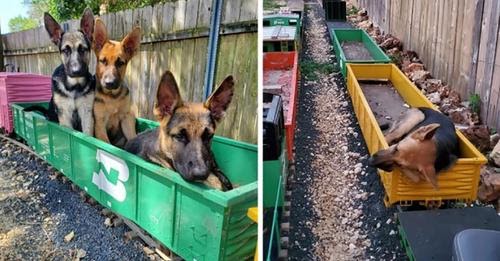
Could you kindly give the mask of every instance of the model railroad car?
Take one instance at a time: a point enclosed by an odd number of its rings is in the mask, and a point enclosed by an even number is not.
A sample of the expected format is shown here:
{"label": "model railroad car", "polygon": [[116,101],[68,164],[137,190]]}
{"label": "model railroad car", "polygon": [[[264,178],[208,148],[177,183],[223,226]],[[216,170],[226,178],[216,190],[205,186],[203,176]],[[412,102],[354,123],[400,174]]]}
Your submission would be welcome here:
{"label": "model railroad car", "polygon": [[264,54],[263,60],[264,64],[263,68],[264,72],[264,77],[263,88],[264,92],[280,95],[283,101],[283,107],[285,123],[286,139],[286,147],[288,154],[288,159],[293,160],[293,148],[296,123],[296,111],[298,95],[298,56],[297,52],[270,52]]}
{"label": "model railroad car", "polygon": [[[383,109],[387,112],[394,113],[405,108],[404,104],[414,107],[436,108],[394,64],[347,64],[347,88],[351,97],[355,112],[370,154],[374,153],[381,149],[386,149],[388,146],[377,121],[377,117],[384,117],[383,113],[375,116],[374,111]],[[385,190],[385,197],[384,201],[387,206],[397,203],[401,205],[409,205],[415,202],[438,204],[445,200],[460,201],[469,203],[476,199],[481,166],[487,162],[486,158],[469,142],[461,132],[456,130],[459,140],[460,157],[457,162],[449,169],[438,174],[439,190],[435,190],[428,182],[412,183],[397,169],[391,172],[378,170]],[[382,93],[384,99],[389,99],[387,103],[377,101],[375,92]],[[384,108],[384,104],[397,107]],[[397,92],[395,98],[390,95],[395,94],[394,89]],[[400,96],[401,102],[396,102]]]}
{"label": "model railroad car", "polygon": [[280,13],[268,14],[263,17],[264,81],[264,129],[263,198],[264,256],[265,260],[277,260],[281,249],[280,238],[280,226],[288,175],[288,163],[293,160],[293,152],[296,123],[296,109],[298,97],[298,81],[299,77],[298,58],[301,42],[303,1],[288,1],[293,5],[293,9],[282,8]]}
{"label": "model railroad car", "polygon": [[264,52],[283,52],[294,51],[299,50],[299,35],[296,26],[283,26],[269,26],[263,27],[263,48]]}
{"label": "model railroad car", "polygon": [[265,27],[276,26],[295,26],[297,29],[297,34],[301,36],[301,31],[302,25],[301,21],[300,16],[299,14],[291,13],[275,13],[277,14],[273,14],[265,15],[263,17],[263,26]]}
{"label": "model railroad car", "polygon": [[330,32],[333,43],[334,50],[339,63],[341,72],[345,79],[347,75],[347,63],[367,63],[371,64],[380,63],[389,63],[392,61],[377,44],[372,39],[364,30],[358,29],[332,29]]}
{"label": "model railroad car", "polygon": [[[257,146],[216,136],[213,141],[212,148],[219,166],[232,182],[235,188],[227,192],[211,189],[202,184],[188,183],[173,171],[148,162],[123,150],[97,139],[48,121],[41,115],[35,112],[24,112],[25,107],[35,104],[29,103],[12,104],[15,133],[22,138],[43,158],[104,206],[136,223],[172,251],[187,260],[246,260],[254,255],[257,239],[257,224],[247,216],[248,208],[257,206]],[[158,126],[157,122],[137,118],[137,132]],[[37,103],[36,105],[47,107],[47,103]]]}
{"label": "model railroad car", "polygon": [[51,99],[51,78],[48,76],[26,73],[22,73],[0,72],[0,129],[2,129],[8,134],[12,133],[13,129],[12,118],[12,112],[9,104],[16,102],[48,101]]}
{"label": "model railroad car", "polygon": [[283,108],[281,96],[268,93],[264,93],[263,110],[263,143],[264,147],[263,152],[264,156],[263,167],[263,207],[265,208],[274,207],[275,205],[282,206],[284,199],[283,195],[277,198],[276,197],[276,191],[281,190],[283,191],[286,185],[286,181],[288,174],[288,160],[286,146],[286,141],[283,116]]}
{"label": "model railroad car", "polygon": [[263,199],[262,203],[263,209],[263,231],[264,245],[263,247],[265,260],[277,260],[281,248],[280,241],[280,228],[282,209],[284,202],[284,196],[288,174],[288,162],[287,151],[285,147],[286,139],[284,132],[283,108],[281,96],[267,93],[264,93],[263,110],[263,140],[264,145],[263,178]]}
{"label": "model railroad car", "polygon": [[302,35],[301,36],[302,26],[302,22],[300,14],[292,13],[289,10],[276,13],[266,14],[263,18],[263,52],[275,52],[300,51],[300,46]]}
{"label": "model railroad car", "polygon": [[346,3],[345,1],[335,0],[322,0],[322,4],[324,11],[325,15],[325,19],[328,21],[341,21],[345,22],[347,17]]}
{"label": "model railroad car", "polygon": [[[265,208],[263,210],[263,229],[264,251],[264,260],[270,261],[271,260],[277,260],[280,256],[280,251],[282,250],[281,235],[281,226],[283,210],[283,207],[278,206],[279,198],[284,196],[285,190],[283,187],[279,186],[275,191],[275,204],[273,207]],[[279,176],[279,182],[281,183],[287,177]]]}

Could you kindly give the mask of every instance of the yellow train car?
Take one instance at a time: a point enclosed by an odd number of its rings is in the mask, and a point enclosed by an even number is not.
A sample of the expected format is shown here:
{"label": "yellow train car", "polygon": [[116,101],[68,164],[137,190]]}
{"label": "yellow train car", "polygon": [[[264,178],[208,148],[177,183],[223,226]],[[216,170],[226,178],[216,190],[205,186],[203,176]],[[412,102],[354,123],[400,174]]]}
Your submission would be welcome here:
{"label": "yellow train car", "polygon": [[[418,202],[426,206],[440,204],[445,200],[451,200],[468,203],[476,199],[481,167],[488,161],[463,134],[457,130],[457,134],[459,139],[460,157],[456,163],[449,169],[438,174],[439,190],[435,190],[428,182],[413,183],[397,169],[391,172],[386,172],[378,169],[385,191],[384,201],[386,206],[398,203],[403,206],[408,206],[414,202]],[[421,107],[436,108],[394,64],[347,64],[347,87],[353,103],[354,109],[370,154],[374,153],[381,149],[386,149],[388,145],[360,85],[360,80],[385,80],[389,81],[405,103],[412,107]]]}

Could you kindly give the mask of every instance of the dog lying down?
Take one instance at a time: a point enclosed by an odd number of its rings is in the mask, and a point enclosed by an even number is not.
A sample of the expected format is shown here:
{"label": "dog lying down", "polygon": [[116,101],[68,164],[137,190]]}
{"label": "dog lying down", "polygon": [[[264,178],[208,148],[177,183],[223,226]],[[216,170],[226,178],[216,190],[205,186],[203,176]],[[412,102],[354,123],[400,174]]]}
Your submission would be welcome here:
{"label": "dog lying down", "polygon": [[234,90],[233,76],[228,76],[205,103],[192,103],[184,102],[181,98],[178,86],[174,77],[170,71],[166,71],[162,76],[157,92],[157,100],[155,104],[154,113],[161,124],[158,128],[146,131],[141,133],[125,145],[126,150],[147,160],[177,171],[185,180],[202,182],[211,187],[224,191],[232,190],[232,184],[217,166],[211,147],[211,143],[216,127],[222,119],[228,106],[231,102]]}
{"label": "dog lying down", "polygon": [[435,190],[439,189],[436,174],[437,173],[450,167],[455,163],[459,155],[458,139],[456,134],[454,125],[449,118],[437,111],[427,108],[412,108],[405,113],[402,118],[395,122],[385,135],[389,148],[377,152],[369,158],[369,164],[386,171],[391,171],[398,166],[402,173],[415,183],[424,180],[430,182]]}

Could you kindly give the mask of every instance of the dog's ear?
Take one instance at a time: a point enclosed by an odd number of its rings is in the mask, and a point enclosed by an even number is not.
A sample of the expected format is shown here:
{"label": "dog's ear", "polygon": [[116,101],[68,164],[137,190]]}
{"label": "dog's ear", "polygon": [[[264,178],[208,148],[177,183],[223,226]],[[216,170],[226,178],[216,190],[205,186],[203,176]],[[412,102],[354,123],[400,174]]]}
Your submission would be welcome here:
{"label": "dog's ear", "polygon": [[108,40],[107,31],[105,25],[101,19],[97,18],[95,21],[95,24],[93,36],[93,42],[94,50],[96,54],[100,52],[104,45]]}
{"label": "dog's ear", "polygon": [[60,45],[63,31],[61,27],[49,13],[45,12],[44,15],[44,23],[46,30],[48,33],[50,38],[54,44],[58,46]]}
{"label": "dog's ear", "polygon": [[212,116],[217,122],[221,120],[224,116],[226,110],[232,99],[234,92],[234,81],[232,75],[227,76],[217,89],[208,99],[205,103],[205,105],[210,111]]}
{"label": "dog's ear", "polygon": [[419,128],[411,135],[411,137],[420,141],[428,140],[432,138],[440,126],[441,125],[437,123],[433,123]]}
{"label": "dog's ear", "polygon": [[437,179],[436,173],[435,169],[433,165],[428,165],[430,166],[420,167],[419,166],[419,171],[424,177],[428,182],[430,182],[434,189],[438,190],[439,189]]}
{"label": "dog's ear", "polygon": [[160,120],[166,117],[170,117],[173,113],[176,108],[182,105],[182,101],[177,83],[173,75],[170,71],[166,71],[162,76],[158,87],[157,94],[157,99],[155,105],[154,111],[154,115]]}
{"label": "dog's ear", "polygon": [[134,55],[138,50],[140,46],[141,38],[141,31],[140,27],[136,26],[122,41],[122,45],[125,52],[129,59],[133,57]]}
{"label": "dog's ear", "polygon": [[91,42],[93,41],[94,21],[94,16],[91,9],[87,7],[84,11],[80,23],[80,28],[89,41]]}

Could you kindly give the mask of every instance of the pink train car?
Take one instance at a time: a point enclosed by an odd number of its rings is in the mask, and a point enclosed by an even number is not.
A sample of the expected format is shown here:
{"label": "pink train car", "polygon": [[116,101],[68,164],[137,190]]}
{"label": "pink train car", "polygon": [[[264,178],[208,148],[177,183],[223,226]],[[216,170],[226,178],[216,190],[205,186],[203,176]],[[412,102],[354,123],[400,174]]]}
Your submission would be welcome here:
{"label": "pink train car", "polygon": [[12,112],[10,106],[11,103],[16,102],[38,102],[49,101],[51,97],[51,77],[47,76],[27,73],[12,73],[0,72],[0,129],[3,129],[8,135],[13,131],[12,116]]}

